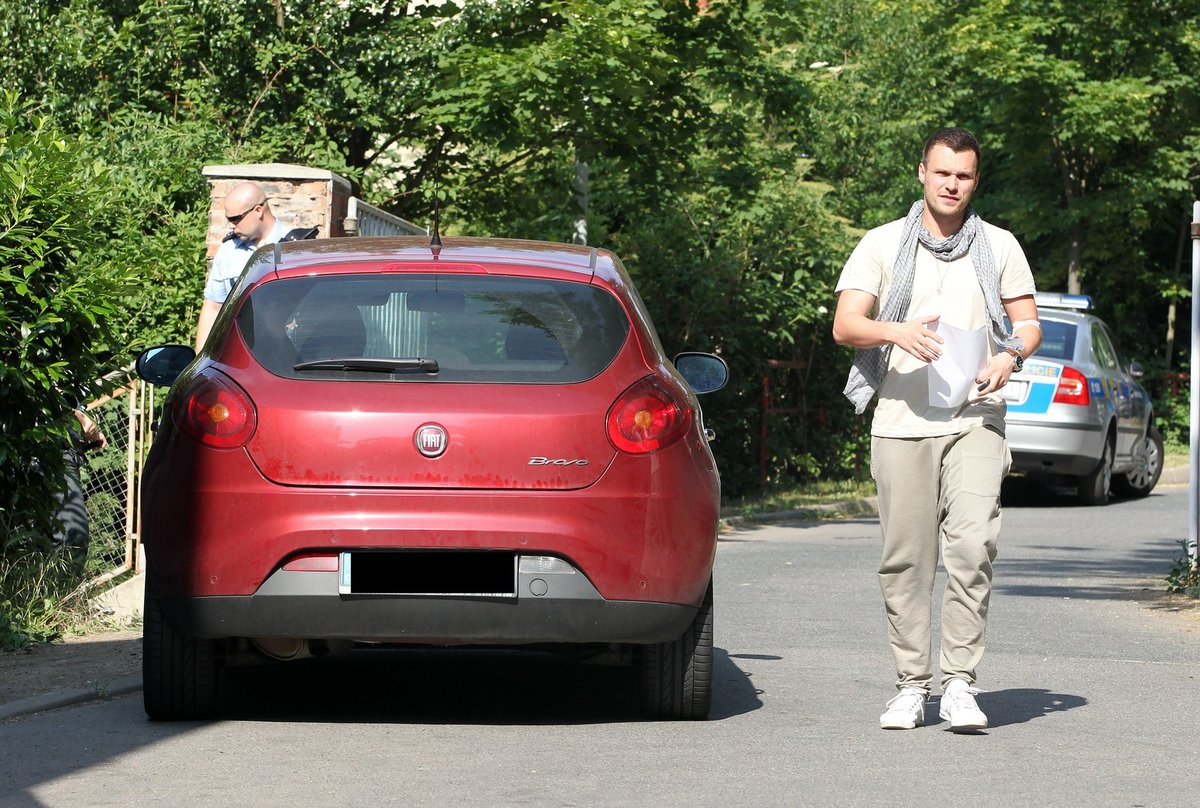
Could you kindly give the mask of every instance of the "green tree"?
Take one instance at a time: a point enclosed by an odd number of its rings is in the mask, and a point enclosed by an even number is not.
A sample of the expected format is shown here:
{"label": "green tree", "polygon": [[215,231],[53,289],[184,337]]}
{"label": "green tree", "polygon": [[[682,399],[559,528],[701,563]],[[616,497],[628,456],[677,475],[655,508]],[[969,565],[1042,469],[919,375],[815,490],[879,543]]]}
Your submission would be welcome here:
{"label": "green tree", "polygon": [[1168,210],[1184,206],[1194,193],[1193,177],[1198,160],[1194,132],[1199,121],[1196,106],[1200,49],[1194,26],[1200,6],[1195,0],[1075,3],[1060,0],[982,0],[961,16],[946,38],[951,67],[972,89],[970,102],[961,106],[963,117],[976,123],[995,158],[984,174],[1001,188],[988,204],[1002,211],[1055,269],[1043,271],[1042,278],[1078,294],[1085,289],[1115,293],[1130,290],[1127,281],[1104,276],[1137,274],[1151,256],[1144,239]]}
{"label": "green tree", "polygon": [[[429,173],[428,161],[439,161],[439,171],[459,193],[465,215],[486,217],[497,199],[491,185],[505,175],[550,180],[529,190],[550,195],[556,205],[564,204],[570,184],[560,185],[562,170],[571,171],[577,154],[604,162],[606,173],[618,172],[646,188],[671,185],[693,147],[697,130],[707,118],[694,77],[706,48],[711,47],[717,25],[684,3],[667,0],[558,0],[538,3],[468,4],[463,13],[444,26],[447,45],[438,85],[424,106],[425,118],[436,126],[437,138],[422,147],[416,180]],[[564,238],[570,231],[565,227],[554,235]]]}
{"label": "green tree", "polygon": [[[846,367],[825,360],[835,350],[829,330],[834,281],[854,238],[828,204],[832,188],[815,176],[812,160],[807,157],[805,112],[809,108],[816,80],[807,69],[795,71],[798,30],[780,5],[749,3],[739,8],[725,7],[712,21],[719,32],[706,49],[695,81],[707,115],[674,182],[645,193],[633,182],[600,188],[596,196],[597,229],[630,266],[669,352],[687,349],[715,350],[731,362],[731,386],[705,401],[706,420],[719,435],[714,445],[727,494],[737,496],[758,488],[760,452],[765,451],[766,482],[773,484],[853,473],[857,444],[853,412],[840,397]],[[791,416],[769,418],[767,446],[762,445],[760,431],[763,422],[762,379],[771,376],[771,406],[797,409]],[[770,360],[803,364],[800,370],[771,370]]]}
{"label": "green tree", "polygon": [[874,227],[904,214],[920,192],[915,173],[924,139],[938,127],[960,123],[954,110],[956,99],[971,96],[971,88],[944,68],[942,32],[959,7],[922,0],[827,0],[803,5],[803,21],[792,49],[791,71],[808,75],[812,83],[811,103],[797,113],[805,143],[816,162],[816,172],[835,187],[834,208],[860,226]]}

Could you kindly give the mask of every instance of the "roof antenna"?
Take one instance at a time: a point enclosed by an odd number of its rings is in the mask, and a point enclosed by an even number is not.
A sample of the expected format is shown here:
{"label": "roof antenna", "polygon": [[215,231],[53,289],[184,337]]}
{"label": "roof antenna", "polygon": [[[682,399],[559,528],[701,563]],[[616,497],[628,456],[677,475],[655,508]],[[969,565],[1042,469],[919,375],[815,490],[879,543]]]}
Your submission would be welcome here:
{"label": "roof antenna", "polygon": [[435,204],[433,226],[433,230],[430,245],[431,247],[442,248],[442,242],[440,236],[440,202],[435,199]]}
{"label": "roof antenna", "polygon": [[440,234],[440,182],[435,177],[435,190],[433,220],[433,230],[430,245],[435,259],[439,256],[442,245]]}

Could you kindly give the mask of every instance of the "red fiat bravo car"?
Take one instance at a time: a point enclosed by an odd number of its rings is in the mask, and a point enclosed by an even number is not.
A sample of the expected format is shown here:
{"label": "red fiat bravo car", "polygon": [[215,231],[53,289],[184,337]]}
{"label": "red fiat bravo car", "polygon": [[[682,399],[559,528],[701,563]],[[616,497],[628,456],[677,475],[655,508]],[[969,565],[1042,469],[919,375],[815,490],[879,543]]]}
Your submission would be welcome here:
{"label": "red fiat bravo car", "polygon": [[711,699],[713,569],[719,505],[719,479],[695,395],[722,387],[728,370],[720,358],[691,352],[669,361],[620,260],[605,250],[535,242],[447,238],[440,247],[421,237],[293,242],[262,249],[252,258],[199,356],[184,346],[155,347],[138,358],[140,376],[171,387],[143,481],[143,533],[148,570],[145,606],[144,700],[151,719],[194,719],[218,710],[220,668],[265,657],[283,659],[348,651],[357,642],[447,645],[570,644],[620,652],[642,668],[644,707],[657,718],[705,718]]}

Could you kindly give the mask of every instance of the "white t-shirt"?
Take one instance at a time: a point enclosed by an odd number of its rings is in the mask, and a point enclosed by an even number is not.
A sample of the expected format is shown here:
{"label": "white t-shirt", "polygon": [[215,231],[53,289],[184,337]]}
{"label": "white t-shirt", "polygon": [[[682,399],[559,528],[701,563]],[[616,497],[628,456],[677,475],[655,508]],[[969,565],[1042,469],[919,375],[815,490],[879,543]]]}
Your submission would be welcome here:
{"label": "white t-shirt", "polygon": [[[886,375],[878,390],[878,400],[870,434],[880,437],[911,438],[951,435],[982,425],[993,426],[1003,434],[1006,406],[999,390],[982,397],[972,388],[966,402],[956,409],[930,406],[928,391],[929,366],[896,346],[891,351]],[[949,263],[940,261],[918,243],[911,300],[906,319],[938,314],[941,322],[965,330],[986,329],[988,333],[988,356],[994,355],[996,349],[990,333],[985,301],[969,254]],[[869,231],[851,254],[836,285],[837,293],[847,289],[860,290],[876,296],[876,313],[883,307],[892,286],[892,274],[905,220],[900,219]],[[1029,264],[1016,238],[1008,231],[983,223],[999,271],[1001,300],[1034,294],[1035,287]]]}
{"label": "white t-shirt", "polygon": [[258,242],[234,238],[222,243],[214,256],[212,265],[204,292],[204,298],[223,304],[232,290],[235,283],[240,276],[250,256],[260,247],[278,242],[286,232],[283,222],[277,218],[270,232]]}

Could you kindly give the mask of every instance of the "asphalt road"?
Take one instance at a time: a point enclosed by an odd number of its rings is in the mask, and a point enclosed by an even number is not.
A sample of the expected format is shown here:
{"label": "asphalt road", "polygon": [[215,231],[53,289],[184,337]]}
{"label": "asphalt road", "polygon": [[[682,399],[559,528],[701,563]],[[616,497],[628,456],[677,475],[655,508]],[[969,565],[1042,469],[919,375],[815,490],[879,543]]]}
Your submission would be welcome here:
{"label": "asphalt road", "polygon": [[1056,496],[1007,506],[987,653],[981,672],[981,703],[994,724],[984,735],[953,735],[930,710],[931,725],[911,732],[883,732],[876,723],[893,681],[876,578],[879,527],[874,520],[751,526],[723,536],[717,561],[716,696],[712,720],[698,723],[642,723],[632,709],[636,684],[626,670],[529,653],[370,651],[346,659],[242,671],[230,717],[215,722],[162,725],[146,721],[138,694],[39,714],[0,726],[0,806],[187,805],[768,805],[1171,806],[1195,802],[1200,734],[1200,622],[1153,610],[1142,587],[1157,587],[1186,534],[1187,490],[1165,487],[1149,499],[1081,509]]}

